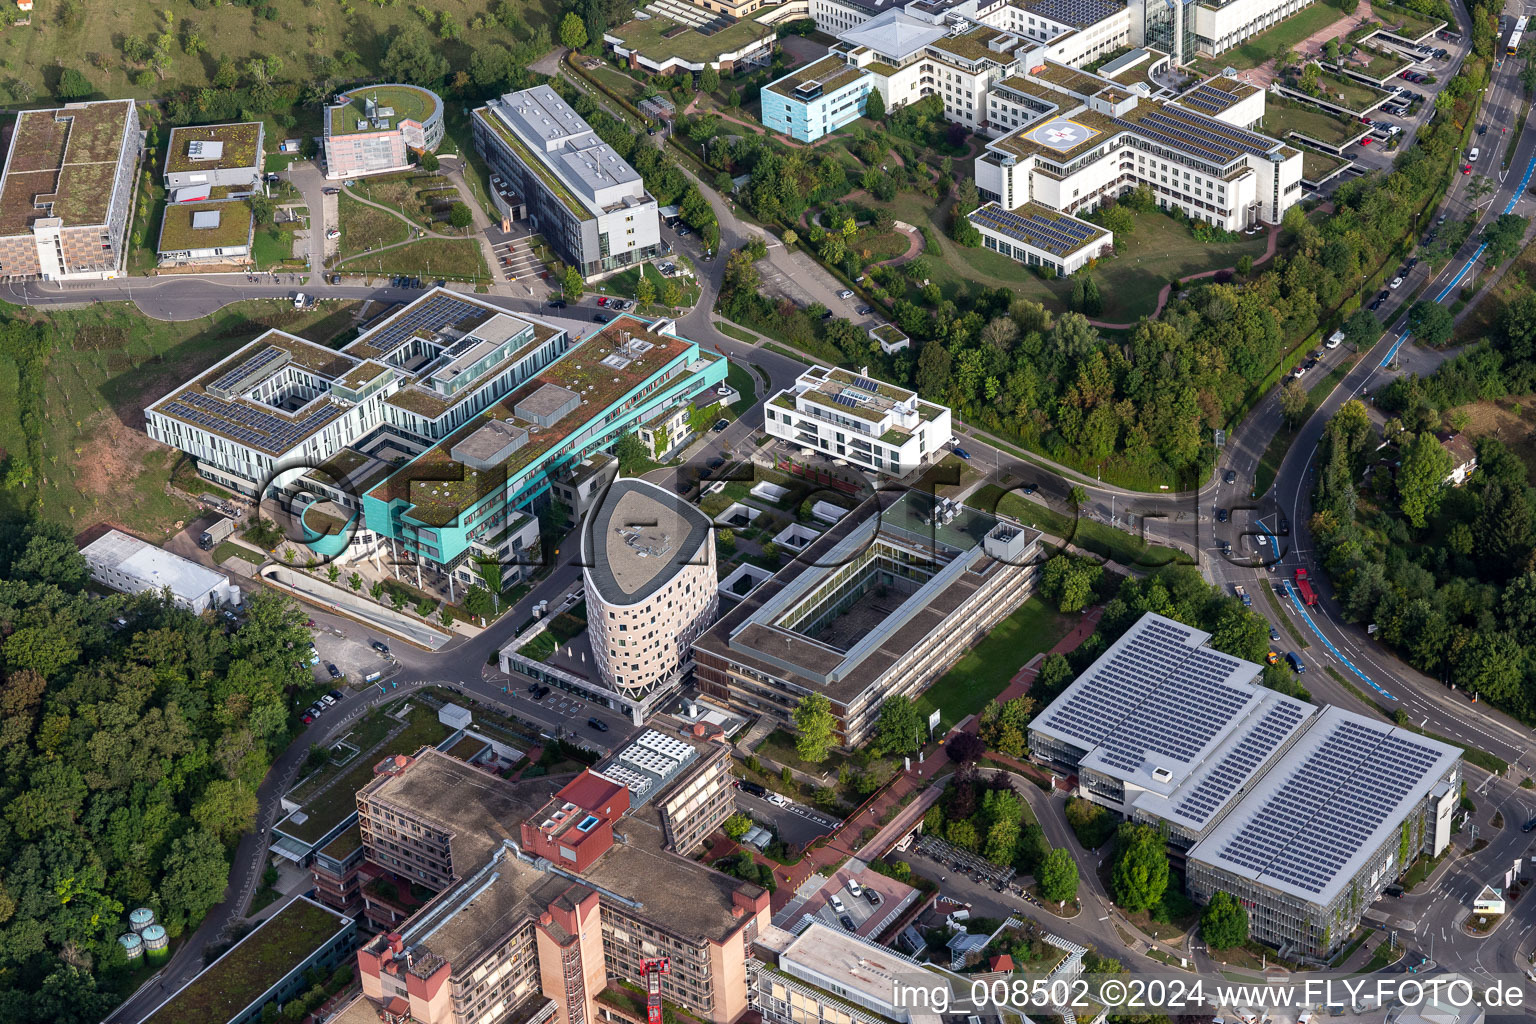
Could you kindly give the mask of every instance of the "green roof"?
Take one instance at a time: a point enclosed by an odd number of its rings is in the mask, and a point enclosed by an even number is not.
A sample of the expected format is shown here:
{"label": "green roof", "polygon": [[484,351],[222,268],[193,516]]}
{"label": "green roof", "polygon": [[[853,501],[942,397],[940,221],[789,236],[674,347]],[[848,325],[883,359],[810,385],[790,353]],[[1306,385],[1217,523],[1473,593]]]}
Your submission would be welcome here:
{"label": "green roof", "polygon": [[350,922],[306,899],[296,899],[270,917],[147,1018],[146,1024],[224,1024],[279,982]]}
{"label": "green roof", "polygon": [[945,37],[930,44],[931,48],[952,54],[968,61],[992,60],[1002,64],[1010,63],[1013,59],[1011,54],[991,50],[986,44],[1006,34],[996,29],[982,27],[959,36]]}
{"label": "green roof", "polygon": [[[335,136],[398,128],[401,122],[407,120],[423,123],[441,106],[437,96],[427,90],[412,86],[391,84],[360,87],[347,92],[347,104],[327,107],[327,127],[330,135]],[[365,116],[365,100],[374,99],[380,108],[392,108],[395,114],[387,119],[387,128],[375,129],[370,122],[368,127],[357,127]]]}
{"label": "green roof", "polygon": [[834,55],[830,55],[799,69],[765,86],[768,90],[789,98],[794,98],[795,91],[805,85],[818,82],[822,88],[822,95],[828,95],[845,86],[857,81],[866,74],[865,70],[848,64]]}
{"label": "green roof", "polygon": [[[186,203],[168,203],[165,208],[158,248],[160,253],[197,249],[244,246],[250,243],[253,218],[252,210],[247,200]],[[218,224],[212,227],[202,228],[193,226],[194,214],[213,213],[218,214]]]}
{"label": "green roof", "polygon": [[[254,167],[259,171],[258,143],[263,132],[260,121],[173,128],[164,170],[167,174],[200,170],[211,170]],[[220,158],[212,160],[193,160],[188,155],[189,144],[195,141],[215,141],[224,144]]]}
{"label": "green roof", "polygon": [[774,11],[778,5],[759,9],[751,18],[738,20],[712,34],[705,34],[665,18],[655,17],[645,20],[634,20],[609,30],[608,34],[619,39],[625,49],[636,51],[659,64],[674,57],[690,63],[715,62],[721,54],[737,52],[760,40],[775,35],[775,29],[759,20]]}

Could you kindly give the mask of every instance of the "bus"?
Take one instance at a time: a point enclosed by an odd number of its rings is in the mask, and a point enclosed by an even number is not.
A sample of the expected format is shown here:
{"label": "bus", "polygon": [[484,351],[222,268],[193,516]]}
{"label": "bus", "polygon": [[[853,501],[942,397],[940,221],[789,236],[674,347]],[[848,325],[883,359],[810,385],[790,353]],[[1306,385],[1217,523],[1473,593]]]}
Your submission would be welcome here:
{"label": "bus", "polygon": [[1528,25],[1530,19],[1524,15],[1517,19],[1507,45],[1507,56],[1513,56],[1517,54],[1522,41],[1522,36]]}

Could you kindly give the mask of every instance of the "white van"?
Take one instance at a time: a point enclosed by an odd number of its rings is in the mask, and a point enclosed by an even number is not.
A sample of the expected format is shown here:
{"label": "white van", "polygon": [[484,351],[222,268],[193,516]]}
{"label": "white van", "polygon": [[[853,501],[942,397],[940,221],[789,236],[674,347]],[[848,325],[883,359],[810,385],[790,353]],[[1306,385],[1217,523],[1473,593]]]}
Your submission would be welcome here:
{"label": "white van", "polygon": [[1325,347],[1329,349],[1334,349],[1338,348],[1346,336],[1344,331],[1340,330],[1336,330],[1329,337],[1325,343]]}
{"label": "white van", "polygon": [[856,898],[862,898],[863,894],[862,888],[857,880],[850,879],[847,884],[847,887],[852,896]]}
{"label": "white van", "polygon": [[1473,147],[1468,154],[1468,158],[1469,162],[1475,162],[1479,159],[1480,151],[1478,147]]}
{"label": "white van", "polygon": [[829,904],[835,912],[840,915],[846,913],[846,908],[838,895],[834,894],[829,897]]}

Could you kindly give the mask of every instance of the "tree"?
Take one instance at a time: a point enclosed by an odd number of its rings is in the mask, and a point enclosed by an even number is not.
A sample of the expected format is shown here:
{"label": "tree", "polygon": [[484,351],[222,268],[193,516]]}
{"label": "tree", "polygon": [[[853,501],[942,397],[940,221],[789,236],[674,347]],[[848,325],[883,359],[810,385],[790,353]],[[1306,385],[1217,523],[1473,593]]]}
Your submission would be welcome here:
{"label": "tree", "polygon": [[654,282],[648,277],[642,274],[636,285],[635,300],[641,306],[648,306],[656,299]]}
{"label": "tree", "polygon": [[227,55],[220,58],[217,68],[212,80],[212,85],[217,89],[228,91],[234,89],[238,84],[239,76],[238,69],[233,59]]}
{"label": "tree", "polygon": [[1527,218],[1514,214],[1505,213],[1500,215],[1483,230],[1483,241],[1488,246],[1484,254],[1485,265],[1490,267],[1504,264],[1510,260],[1520,251],[1524,234],[1528,223]]}
{"label": "tree", "polygon": [[254,827],[257,811],[257,800],[255,792],[241,782],[232,780],[213,780],[207,787],[201,800],[193,807],[192,816],[207,832],[226,845],[233,842],[238,836]]}
{"label": "tree", "polygon": [[1075,900],[1079,882],[1079,876],[1076,864],[1069,851],[1063,848],[1054,848],[1042,858],[1035,872],[1041,896],[1048,900],[1060,903]]}
{"label": "tree", "polygon": [[383,582],[375,580],[369,587],[369,595],[376,601],[382,602],[385,589]]}
{"label": "tree", "polygon": [[1012,757],[1023,757],[1027,752],[1027,726],[1036,704],[1034,698],[1022,696],[1000,704],[996,701],[990,701],[982,711],[979,721],[978,734],[988,747]]}
{"label": "tree", "polygon": [[1219,890],[1214,893],[1202,916],[1201,925],[1201,934],[1208,946],[1214,949],[1227,949],[1241,945],[1247,941],[1249,933],[1249,922],[1246,908],[1233,896],[1227,892]]}
{"label": "tree", "polygon": [[737,812],[731,815],[724,823],[722,827],[726,835],[733,840],[740,840],[753,826],[752,819],[743,813]]}
{"label": "tree", "polygon": [[836,741],[835,733],[836,719],[832,713],[830,701],[824,694],[812,693],[802,698],[793,711],[792,716],[798,731],[797,742],[797,751],[802,760],[814,764],[819,763],[827,757]]}
{"label": "tree", "polygon": [[228,882],[228,865],[223,847],[214,835],[203,829],[196,829],[173,842],[164,862],[165,872],[159,887],[163,923],[175,935],[198,921],[222,899]]}
{"label": "tree", "polygon": [[1397,477],[1400,510],[1414,527],[1422,529],[1438,508],[1445,493],[1445,481],[1453,467],[1453,458],[1436,437],[1427,430],[1419,433],[1403,453],[1401,465]]}
{"label": "tree", "polygon": [[706,65],[699,77],[699,90],[704,93],[713,93],[719,89],[720,83],[719,71],[712,65]]}
{"label": "tree", "polygon": [[884,122],[886,114],[885,102],[878,89],[871,89],[865,99],[865,117],[876,123]]}
{"label": "tree", "polygon": [[491,594],[484,588],[477,585],[471,585],[466,592],[463,601],[463,606],[466,612],[477,619],[483,621],[488,616],[494,614],[494,606]]}
{"label": "tree", "polygon": [[573,50],[578,50],[587,45],[588,41],[588,34],[586,26],[582,18],[574,12],[566,13],[562,21],[559,34],[562,45]]}
{"label": "tree", "polygon": [[364,582],[362,577],[355,571],[349,575],[347,582],[348,586],[355,592],[360,591]]}
{"label": "tree", "polygon": [[972,763],[979,759],[985,752],[985,744],[976,734],[966,731],[960,731],[950,738],[946,745],[946,752],[951,760],[962,765]]}
{"label": "tree", "polygon": [[1450,340],[1454,329],[1454,317],[1448,308],[1430,300],[1421,300],[1412,307],[1408,321],[1410,330],[1419,341],[1431,347],[1440,347]]}
{"label": "tree", "polygon": [[437,172],[440,167],[440,161],[436,154],[424,150],[420,155],[418,162],[422,170],[428,172]]}
{"label": "tree", "polygon": [[1088,502],[1088,497],[1085,488],[1078,484],[1073,484],[1069,490],[1069,503],[1073,508],[1075,513],[1081,514],[1083,508]]}
{"label": "tree", "polygon": [[450,224],[455,228],[462,230],[470,226],[473,221],[473,215],[469,206],[462,202],[456,202],[450,207],[449,216]]}
{"label": "tree", "polygon": [[584,279],[579,270],[572,266],[567,266],[561,279],[564,297],[569,301],[576,301],[580,299],[584,291]]}
{"label": "tree", "polygon": [[444,77],[449,69],[448,59],[441,54],[439,45],[432,40],[419,25],[408,25],[397,30],[380,65],[385,74],[392,80],[428,86],[435,84]]}
{"label": "tree", "polygon": [[895,695],[884,702],[874,735],[871,748],[881,753],[905,754],[915,752],[921,744],[922,723],[913,699]]}
{"label": "tree", "polygon": [[675,279],[668,278],[663,284],[660,297],[662,304],[671,307],[677,307],[683,305],[684,297],[681,288]]}
{"label": "tree", "polygon": [[80,99],[91,95],[94,91],[94,87],[80,70],[73,68],[65,68],[60,75],[57,93],[60,98],[66,100]]}
{"label": "tree", "polygon": [[1288,425],[1294,427],[1301,422],[1309,406],[1309,397],[1306,389],[1297,378],[1292,377],[1287,379],[1278,392],[1281,411]]}
{"label": "tree", "polygon": [[615,457],[618,461],[620,472],[626,476],[634,476],[648,464],[650,456],[642,442],[632,433],[625,433],[618,438],[612,450]]}
{"label": "tree", "polygon": [[1376,315],[1367,308],[1361,307],[1346,320],[1342,328],[1345,334],[1345,341],[1354,347],[1363,348],[1373,344],[1382,334],[1382,326]]}
{"label": "tree", "polygon": [[1158,831],[1150,826],[1126,823],[1121,825],[1116,835],[1117,855],[1111,876],[1112,888],[1117,904],[1126,911],[1132,913],[1150,909],[1160,903],[1168,884],[1169,868],[1164,839]]}
{"label": "tree", "polygon": [[250,197],[248,201],[255,221],[259,225],[269,225],[273,222],[275,215],[275,209],[272,200],[264,195],[257,194]]}

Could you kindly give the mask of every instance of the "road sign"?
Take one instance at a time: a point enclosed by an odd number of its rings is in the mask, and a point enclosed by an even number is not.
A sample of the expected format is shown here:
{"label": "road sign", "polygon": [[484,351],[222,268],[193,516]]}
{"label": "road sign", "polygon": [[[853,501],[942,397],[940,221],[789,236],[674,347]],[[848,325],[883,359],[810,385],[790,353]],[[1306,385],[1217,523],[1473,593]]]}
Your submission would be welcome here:
{"label": "road sign", "polygon": [[928,725],[931,737],[935,733],[939,726],[940,722],[940,710],[936,709],[930,715]]}

